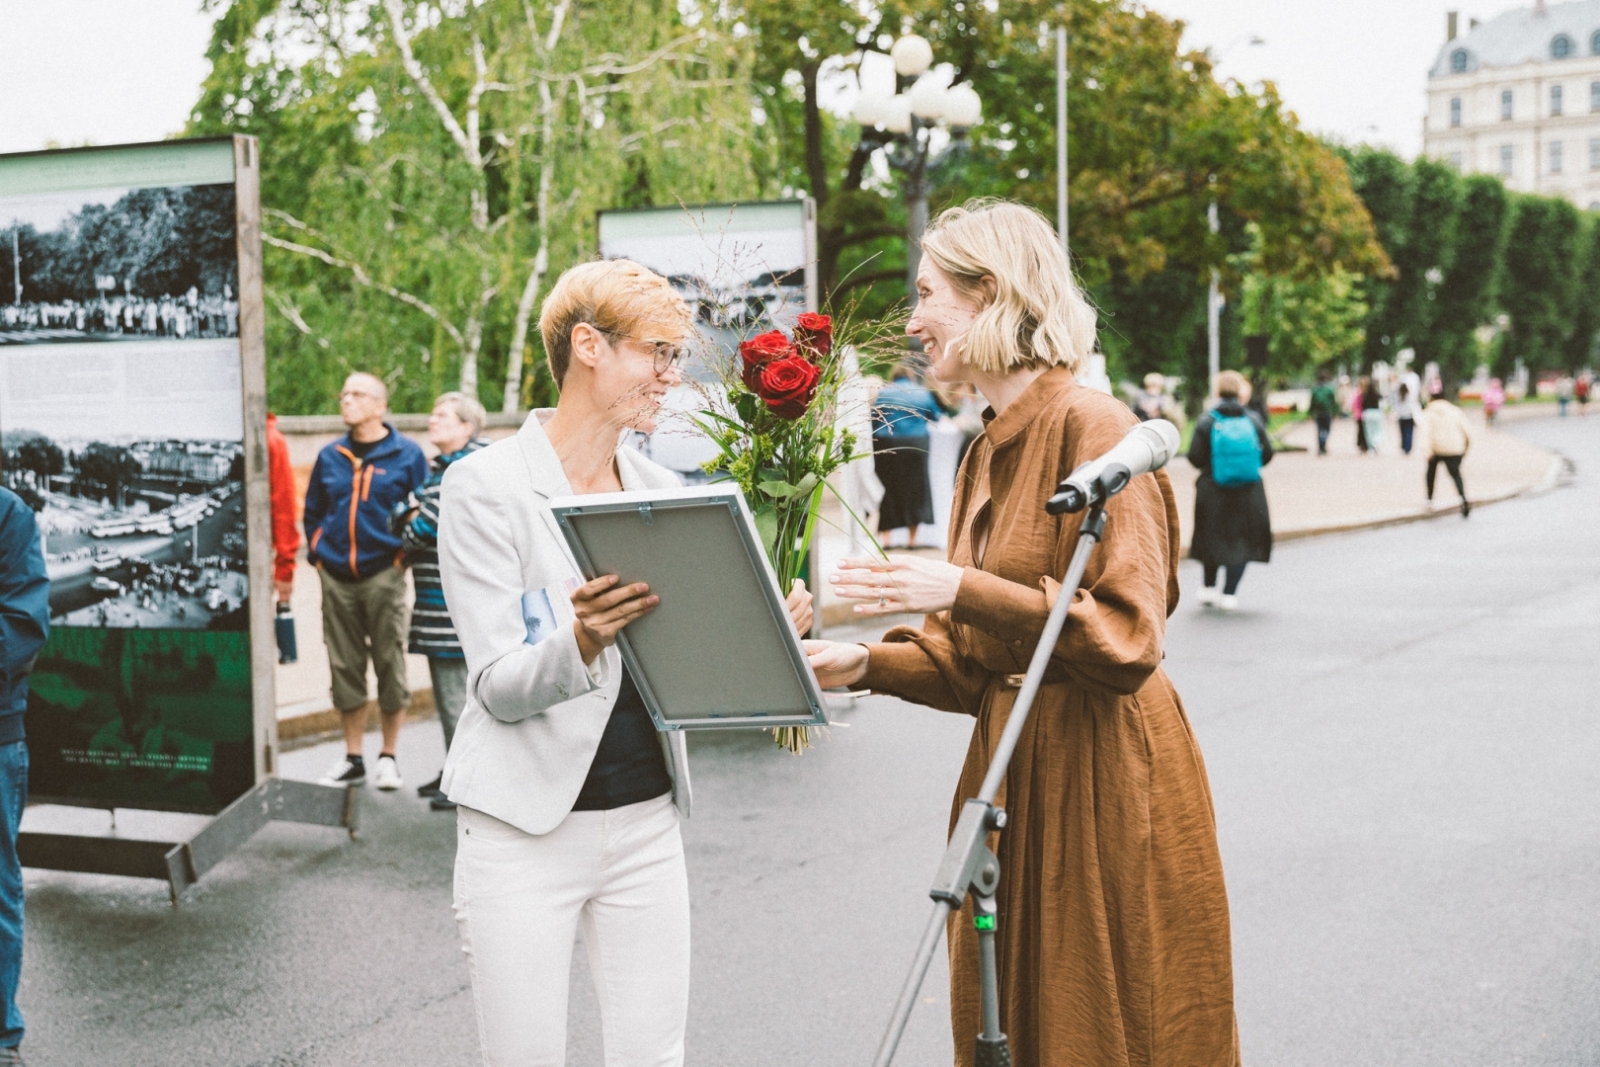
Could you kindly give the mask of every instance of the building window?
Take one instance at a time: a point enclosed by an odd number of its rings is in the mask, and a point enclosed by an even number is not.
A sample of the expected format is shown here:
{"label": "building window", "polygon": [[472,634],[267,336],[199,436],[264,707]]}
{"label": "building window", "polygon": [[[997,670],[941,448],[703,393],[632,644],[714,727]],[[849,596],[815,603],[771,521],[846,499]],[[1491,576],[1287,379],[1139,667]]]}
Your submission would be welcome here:
{"label": "building window", "polygon": [[1462,119],[1462,103],[1460,97],[1450,99],[1449,111],[1451,127],[1460,127]]}
{"label": "building window", "polygon": [[1450,164],[1458,173],[1462,171],[1463,167],[1463,153],[1459,152],[1453,152],[1448,154],[1448,160]]}
{"label": "building window", "polygon": [[1550,52],[1552,59],[1566,59],[1572,54],[1572,43],[1571,38],[1564,34],[1560,34],[1553,39],[1550,46]]}
{"label": "building window", "polygon": [[1512,177],[1514,170],[1514,146],[1509,144],[1500,146],[1500,174],[1505,177]]}
{"label": "building window", "polygon": [[1552,141],[1549,146],[1549,174],[1559,174],[1563,172],[1563,143],[1559,141]]}
{"label": "building window", "polygon": [[1557,84],[1550,87],[1550,115],[1553,117],[1561,116],[1563,112],[1563,106],[1564,94],[1562,85]]}
{"label": "building window", "polygon": [[1592,171],[1600,171],[1600,137],[1592,137],[1589,141],[1589,169]]}
{"label": "building window", "polygon": [[1600,81],[1591,83],[1590,89],[1590,105],[1591,111],[1600,111]]}
{"label": "building window", "polygon": [[[1452,73],[1465,73],[1468,66],[1468,53],[1463,49],[1458,49],[1452,53],[1450,61],[1450,69]],[[1600,34],[1596,34],[1597,47],[1596,52],[1600,55]]]}
{"label": "building window", "polygon": [[1501,106],[1501,120],[1506,121],[1512,120],[1513,115],[1513,91],[1508,89],[1502,91],[1500,100]]}
{"label": "building window", "polygon": [[1596,31],[1591,38],[1591,52],[1596,55],[1600,55],[1600,31]]}

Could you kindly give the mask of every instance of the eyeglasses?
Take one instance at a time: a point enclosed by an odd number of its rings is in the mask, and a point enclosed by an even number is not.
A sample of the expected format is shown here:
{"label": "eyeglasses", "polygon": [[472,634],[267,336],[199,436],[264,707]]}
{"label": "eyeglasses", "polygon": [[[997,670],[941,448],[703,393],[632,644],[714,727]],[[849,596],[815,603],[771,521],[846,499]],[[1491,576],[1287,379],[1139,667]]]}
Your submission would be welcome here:
{"label": "eyeglasses", "polygon": [[601,330],[615,345],[624,344],[631,344],[650,350],[653,369],[658,376],[664,374],[670,369],[681,369],[688,355],[687,350],[681,345],[663,341],[652,341],[628,337]]}
{"label": "eyeglasses", "polygon": [[358,390],[344,390],[339,395],[339,400],[342,402],[348,399],[365,399],[376,400],[381,398],[369,392]]}

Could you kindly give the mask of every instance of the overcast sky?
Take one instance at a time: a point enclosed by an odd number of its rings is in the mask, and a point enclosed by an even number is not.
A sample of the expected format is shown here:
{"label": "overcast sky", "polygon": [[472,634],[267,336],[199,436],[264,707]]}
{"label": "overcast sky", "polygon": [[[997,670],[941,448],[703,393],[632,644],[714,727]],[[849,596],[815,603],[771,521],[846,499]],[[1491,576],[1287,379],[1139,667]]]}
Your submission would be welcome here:
{"label": "overcast sky", "polygon": [[[203,55],[210,26],[197,0],[0,0],[0,152],[33,150],[55,143],[65,145],[127,143],[161,138],[181,129],[207,69]],[[1219,74],[1251,83],[1270,78],[1308,129],[1347,140],[1386,144],[1410,156],[1420,148],[1426,72],[1443,40],[1446,9],[1460,6],[1463,26],[1470,15],[1484,19],[1514,4],[1503,3],[1454,4],[1437,0],[1151,0],[1150,7],[1188,23],[1186,44],[1212,48],[1221,59]],[[1248,44],[1253,35],[1266,43]]]}

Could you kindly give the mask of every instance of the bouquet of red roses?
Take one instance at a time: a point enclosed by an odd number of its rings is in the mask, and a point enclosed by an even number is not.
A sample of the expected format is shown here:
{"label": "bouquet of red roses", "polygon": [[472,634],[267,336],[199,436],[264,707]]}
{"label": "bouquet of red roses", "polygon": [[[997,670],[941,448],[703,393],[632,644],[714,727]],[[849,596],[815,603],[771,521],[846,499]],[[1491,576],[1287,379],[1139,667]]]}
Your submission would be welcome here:
{"label": "bouquet of red roses", "polygon": [[[829,474],[855,457],[855,435],[838,427],[837,399],[845,371],[833,344],[833,322],[828,315],[802,313],[789,337],[775,329],[740,343],[738,363],[725,378],[727,406],[720,404],[701,412],[700,426],[718,446],[721,455],[706,466],[708,473],[736,481],[753,508],[757,527],[785,594],[805,568]],[[774,731],[778,743],[796,754],[809,743],[805,728],[781,727]]]}

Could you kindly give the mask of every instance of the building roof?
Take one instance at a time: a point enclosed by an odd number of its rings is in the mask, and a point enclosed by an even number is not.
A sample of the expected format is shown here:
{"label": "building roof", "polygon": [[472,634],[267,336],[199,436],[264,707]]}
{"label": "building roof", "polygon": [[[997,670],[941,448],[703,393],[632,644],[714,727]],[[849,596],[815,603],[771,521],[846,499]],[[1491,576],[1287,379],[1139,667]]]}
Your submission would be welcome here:
{"label": "building roof", "polygon": [[1460,50],[1466,53],[1466,72],[1484,68],[1507,67],[1535,61],[1562,62],[1552,58],[1552,43],[1563,33],[1570,41],[1569,59],[1600,54],[1593,46],[1596,34],[1600,32],[1600,0],[1571,0],[1571,2],[1549,4],[1542,15],[1533,7],[1516,8],[1487,21],[1442,46],[1430,71],[1430,78],[1452,74],[1451,57]]}

